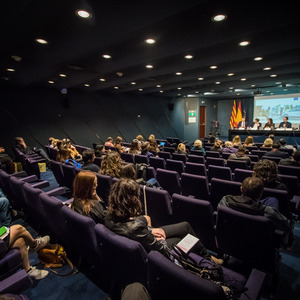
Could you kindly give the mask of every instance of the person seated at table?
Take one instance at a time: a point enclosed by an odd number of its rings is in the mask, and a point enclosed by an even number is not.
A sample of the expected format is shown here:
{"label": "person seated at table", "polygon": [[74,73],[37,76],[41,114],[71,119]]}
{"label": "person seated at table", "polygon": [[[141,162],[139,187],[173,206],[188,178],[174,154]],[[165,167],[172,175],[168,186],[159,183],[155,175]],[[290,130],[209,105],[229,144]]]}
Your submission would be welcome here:
{"label": "person seated at table", "polygon": [[273,144],[273,139],[271,138],[266,138],[262,146],[262,147],[271,148]]}
{"label": "person seated at table", "polygon": [[247,146],[245,147],[250,146],[254,146],[255,145],[253,136],[247,136],[244,142],[244,146]]}
{"label": "person seated at table", "polygon": [[242,117],[242,119],[238,124],[237,128],[247,128],[248,127],[248,123],[245,119],[245,117]]}
{"label": "person seated at table", "polygon": [[293,153],[292,157],[284,159],[284,158],[279,161],[279,165],[285,165],[297,167],[300,167],[300,149],[298,149]]}
{"label": "person seated at table", "polygon": [[[108,210],[105,219],[105,226],[115,233],[140,242],[147,252],[154,250],[158,251],[165,255],[174,243],[177,243],[188,234],[195,236],[195,234],[192,228],[188,222],[184,222],[162,226],[161,228],[151,228],[151,217],[142,215],[142,206],[140,200],[140,187],[138,183],[131,179],[121,179],[112,186],[110,192],[108,202]],[[199,240],[190,251],[198,254],[203,257],[210,259],[221,265],[224,261],[211,255]]]}
{"label": "person seated at table", "polygon": [[233,146],[233,145],[231,141],[227,141],[225,142],[225,146],[222,150],[222,154],[225,153],[225,154],[228,153],[237,153],[238,149],[234,147]]}
{"label": "person seated at table", "polygon": [[266,124],[265,124],[263,129],[270,128],[270,129],[274,129],[275,128],[275,124],[273,123],[273,119],[272,118],[268,118],[268,120]]}
{"label": "person seated at table", "polygon": [[198,150],[202,151],[205,156],[206,152],[204,148],[203,149],[202,141],[198,139],[196,140],[195,140],[193,145],[192,150]]}
{"label": "person seated at table", "polygon": [[259,130],[261,126],[261,123],[259,122],[259,118],[256,118],[252,125],[252,129],[257,130]]}
{"label": "person seated at table", "polygon": [[273,143],[272,148],[272,150],[265,153],[264,156],[265,157],[275,157],[288,158],[289,156],[289,154],[288,153],[284,151],[280,151],[280,144],[278,143]]}
{"label": "person seated at table", "polygon": [[239,135],[237,135],[233,138],[232,142],[233,146],[238,146],[242,144],[241,139]]}
{"label": "person seated at table", "polygon": [[228,160],[241,160],[246,161],[248,166],[250,167],[251,163],[251,158],[245,154],[246,152],[246,147],[242,145],[241,144],[238,148],[238,151],[235,153],[230,154],[230,157],[229,155]]}
{"label": "person seated at table", "polygon": [[95,155],[95,154],[93,150],[85,150],[83,153],[82,157],[83,161],[83,164],[81,168],[83,170],[90,170],[90,171],[98,173],[100,169],[95,163],[94,165]]}
{"label": "person seated at table", "polygon": [[292,128],[292,125],[289,121],[288,123],[288,118],[287,116],[283,118],[283,122],[280,123],[279,128]]}

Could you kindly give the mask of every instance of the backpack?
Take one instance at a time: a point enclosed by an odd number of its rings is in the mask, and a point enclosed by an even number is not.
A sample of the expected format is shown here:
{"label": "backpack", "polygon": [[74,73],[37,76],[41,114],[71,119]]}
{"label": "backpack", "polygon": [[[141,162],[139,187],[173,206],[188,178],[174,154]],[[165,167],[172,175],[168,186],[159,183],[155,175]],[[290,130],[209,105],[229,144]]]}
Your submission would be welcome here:
{"label": "backpack", "polygon": [[74,166],[76,168],[81,168],[82,166],[81,164],[72,159],[67,159],[65,162],[66,165]]}
{"label": "backpack", "polygon": [[140,184],[145,185],[147,184],[147,168],[149,165],[150,164],[140,163],[139,164],[135,164],[136,178],[136,182]]}
{"label": "backpack", "polygon": [[[41,263],[45,265],[45,267],[50,268],[51,271],[57,275],[62,276],[67,276],[73,273],[74,267],[70,260],[67,257],[65,249],[61,245],[57,244],[49,244],[43,248],[38,251],[38,259],[39,259]],[[65,274],[61,274],[51,269],[51,267],[56,268],[62,267],[62,266],[66,264],[70,264],[71,269],[69,272]]]}

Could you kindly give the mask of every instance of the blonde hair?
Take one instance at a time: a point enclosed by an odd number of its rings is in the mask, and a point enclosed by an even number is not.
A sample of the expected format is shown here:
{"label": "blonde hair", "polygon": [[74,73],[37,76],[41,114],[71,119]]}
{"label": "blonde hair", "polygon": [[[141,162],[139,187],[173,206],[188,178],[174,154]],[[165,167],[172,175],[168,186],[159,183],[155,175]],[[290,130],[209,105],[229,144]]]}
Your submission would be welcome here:
{"label": "blonde hair", "polygon": [[272,147],[273,143],[273,140],[270,138],[266,138],[262,147]]}
{"label": "blonde hair", "polygon": [[115,151],[114,151],[107,153],[107,155],[102,159],[101,166],[101,174],[119,178],[119,174],[121,169],[121,159],[119,153]]}
{"label": "blonde hair", "polygon": [[186,148],[185,144],[181,143],[179,143],[177,149],[177,151],[186,152]]}
{"label": "blonde hair", "polygon": [[233,146],[233,145],[231,141],[226,141],[225,143],[225,147],[228,147],[226,148],[231,147]]}
{"label": "blonde hair", "polygon": [[237,135],[233,138],[232,143],[235,144],[241,144],[241,139],[239,135]]}
{"label": "blonde hair", "polygon": [[200,140],[195,140],[194,143],[194,147],[201,147],[202,149],[202,141]]}

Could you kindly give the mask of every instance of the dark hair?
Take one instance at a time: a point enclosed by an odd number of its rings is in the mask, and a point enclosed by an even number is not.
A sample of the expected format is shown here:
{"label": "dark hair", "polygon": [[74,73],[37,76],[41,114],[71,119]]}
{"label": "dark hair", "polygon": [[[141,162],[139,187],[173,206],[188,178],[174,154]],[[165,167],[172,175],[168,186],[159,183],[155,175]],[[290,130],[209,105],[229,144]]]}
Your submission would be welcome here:
{"label": "dark hair", "polygon": [[247,196],[254,200],[259,200],[261,196],[264,189],[264,185],[263,181],[259,178],[255,177],[247,177],[242,183],[242,194],[245,196]]}
{"label": "dark hair", "polygon": [[139,185],[135,180],[129,179],[121,179],[112,185],[109,196],[108,201],[108,212],[111,216],[113,221],[117,221],[129,219],[130,217],[134,217],[138,216],[142,214],[142,208],[141,203],[139,198],[140,194],[140,189]]}
{"label": "dark hair", "polygon": [[21,141],[23,138],[21,137],[15,137],[14,141],[15,139],[15,144],[18,145]]}
{"label": "dark hair", "polygon": [[252,176],[255,177],[259,178],[265,183],[272,183],[278,180],[278,169],[277,165],[274,161],[266,159],[261,159],[254,165],[253,174]]}
{"label": "dark hair", "polygon": [[298,162],[300,161],[300,149],[298,149],[294,152],[293,156],[294,160]]}
{"label": "dark hair", "polygon": [[120,171],[120,178],[135,179],[135,176],[136,174],[134,166],[132,164],[128,164],[123,166],[122,167]]}
{"label": "dark hair", "polygon": [[289,119],[288,116],[283,117],[286,118],[288,120]]}
{"label": "dark hair", "polygon": [[242,152],[245,153],[246,151],[246,147],[242,145],[239,145],[238,148],[238,152]]}
{"label": "dark hair", "polygon": [[258,118],[254,119],[259,122],[260,119]]}
{"label": "dark hair", "polygon": [[129,152],[130,153],[134,154],[139,153],[140,149],[140,145],[138,140],[136,139],[134,139],[131,143],[130,147]]}
{"label": "dark hair", "polygon": [[272,118],[268,118],[268,120],[270,120],[271,125],[273,123],[273,119]]}
{"label": "dark hair", "polygon": [[276,142],[277,143],[273,143],[272,148],[275,149],[280,149],[281,146],[280,143]]}
{"label": "dark hair", "polygon": [[92,160],[95,154],[93,150],[88,150],[90,149],[83,151],[82,155],[82,159],[84,163],[86,163],[90,160]]}
{"label": "dark hair", "polygon": [[286,142],[282,137],[279,141],[279,143],[282,147],[283,146],[287,144]]}

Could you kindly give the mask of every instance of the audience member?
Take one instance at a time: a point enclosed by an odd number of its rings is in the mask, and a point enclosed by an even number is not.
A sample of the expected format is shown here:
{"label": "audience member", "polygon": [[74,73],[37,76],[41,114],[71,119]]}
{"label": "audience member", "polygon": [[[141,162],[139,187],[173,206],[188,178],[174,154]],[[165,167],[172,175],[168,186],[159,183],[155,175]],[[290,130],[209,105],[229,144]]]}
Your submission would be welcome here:
{"label": "audience member", "polygon": [[225,153],[237,153],[238,149],[234,147],[233,146],[232,142],[231,141],[227,141],[225,142],[225,146],[222,150],[222,154]]}
{"label": "audience member", "polygon": [[222,150],[222,141],[220,140],[216,140],[213,147],[210,148],[210,151],[216,151],[221,152]]}
{"label": "audience member", "polygon": [[289,157],[289,154],[288,153],[284,151],[280,151],[280,144],[278,143],[273,143],[272,148],[272,150],[265,153],[264,156],[265,157],[278,157],[285,158]]}
{"label": "audience member", "polygon": [[198,150],[202,151],[205,156],[206,152],[204,148],[202,146],[202,141],[198,139],[196,140],[195,140],[193,145],[192,150]]}
{"label": "audience member", "polygon": [[262,146],[263,147],[269,148],[272,147],[273,143],[273,139],[272,139],[268,137],[269,138],[266,138]]}
{"label": "audience member", "polygon": [[232,139],[233,146],[238,146],[242,144],[241,139],[239,135],[236,135],[233,139],[233,141]]}
{"label": "audience member", "polygon": [[230,157],[229,155],[228,160],[241,160],[246,161],[249,167],[250,167],[251,163],[251,158],[245,154],[246,152],[246,148],[242,145],[241,144],[238,148],[238,151],[235,153],[230,154]]}
{"label": "audience member", "polygon": [[156,154],[153,154],[153,152],[150,152],[150,143],[151,142],[147,141],[145,142],[144,142],[141,148],[141,154],[149,157],[153,156],[151,157],[157,156],[155,155],[158,153],[154,152]]}
{"label": "audience member", "polygon": [[[189,223],[185,222],[164,226],[160,228],[152,228],[148,221],[150,218],[148,215],[148,219],[142,215],[142,208],[140,200],[140,187],[134,180],[128,179],[121,179],[112,186],[109,196],[108,205],[108,211],[105,217],[105,226],[116,233],[137,241],[141,243],[148,253],[150,250],[156,250],[166,255],[167,248],[172,246],[173,243],[177,243],[189,233],[195,236],[195,234]],[[211,258],[218,263],[223,263],[223,261],[212,256],[208,252],[200,241],[192,248],[192,252],[195,252],[204,257]]]}
{"label": "audience member", "polygon": [[74,145],[72,145],[70,139],[63,139],[63,147],[68,149],[69,151],[70,149],[70,154],[72,159],[75,160],[79,161],[82,160],[82,155],[79,153]]}
{"label": "audience member", "polygon": [[280,149],[292,149],[294,153],[296,151],[295,147],[291,146],[293,145],[288,145],[286,141],[284,141],[286,140],[282,138],[278,141],[280,145]]}
{"label": "audience member", "polygon": [[244,142],[244,146],[254,146],[255,145],[253,136],[247,136]]}
{"label": "audience member", "polygon": [[69,149],[65,148],[62,148],[58,151],[56,160],[62,163],[64,163],[69,159],[71,158],[71,151]]}
{"label": "audience member", "polygon": [[141,154],[141,145],[138,139],[134,139],[131,144],[130,146],[129,153],[132,154]]}
{"label": "audience member", "polygon": [[274,129],[275,128],[275,124],[273,123],[273,119],[272,118],[268,118],[268,120],[266,124],[265,124],[263,129],[270,128],[270,129]]}
{"label": "audience member", "polygon": [[113,140],[113,138],[112,137],[108,137],[107,139],[107,143],[106,141],[105,146],[110,147],[114,147]]}
{"label": "audience member", "polygon": [[100,173],[104,175],[107,175],[113,177],[119,178],[121,167],[121,158],[119,153],[115,151],[110,151],[112,152],[108,152],[106,156],[102,158],[101,164]]}
{"label": "audience member", "polygon": [[76,176],[73,183],[73,194],[74,200],[71,204],[71,208],[78,213],[89,217],[93,219],[96,223],[100,223],[104,224],[104,218],[106,213],[106,209],[104,203],[101,198],[97,195],[96,190],[98,184],[96,175],[90,171],[80,171]]}
{"label": "audience member", "polygon": [[144,142],[144,137],[141,135],[137,135],[136,138],[138,140],[140,147],[141,147]]}
{"label": "audience member", "polygon": [[36,280],[40,280],[47,276],[49,272],[45,270],[39,269],[35,267],[30,265],[29,257],[28,255],[28,251],[32,252],[36,252],[45,247],[49,243],[50,237],[46,236],[35,239],[30,234],[23,226],[19,225],[13,225],[6,228],[7,232],[0,237],[6,245],[8,249],[16,248],[20,251],[22,267],[28,274],[28,275]]}
{"label": "audience member", "polygon": [[279,165],[286,165],[291,166],[300,167],[300,149],[298,149],[293,153],[292,157],[284,159],[282,158],[279,163]]}
{"label": "audience member", "polygon": [[116,137],[115,141],[114,146],[117,150],[119,153],[123,153],[124,151],[124,147],[122,145],[122,141],[123,139],[119,136],[117,137]]}
{"label": "audience member", "polygon": [[151,139],[149,143],[149,146],[148,151],[154,155],[155,156],[157,156],[158,152],[160,151],[156,141],[155,139]]}
{"label": "audience member", "polygon": [[281,230],[288,234],[289,230],[289,223],[286,217],[272,207],[262,203],[264,202],[259,201],[262,195],[264,187],[264,183],[260,178],[254,177],[247,177],[243,182],[241,188],[242,196],[236,196],[228,195],[223,197],[219,204],[221,207],[221,205],[229,207],[235,210],[253,215],[261,215],[271,220],[275,229]]}
{"label": "audience member", "polygon": [[95,154],[93,150],[85,150],[83,153],[82,157],[83,159],[83,164],[81,168],[83,170],[90,170],[90,171],[98,173],[100,169],[95,163],[94,165],[95,155]]}
{"label": "audience member", "polygon": [[149,142],[155,140],[156,141],[155,135],[154,134],[150,134],[148,140]]}
{"label": "audience member", "polygon": [[15,148],[22,152],[24,154],[32,154],[36,153],[38,154],[45,159],[47,164],[50,165],[51,161],[50,159],[43,149],[39,149],[35,147],[31,149],[31,148],[27,146],[23,138],[21,137],[16,137],[15,140]]}
{"label": "audience member", "polygon": [[96,157],[103,157],[101,156],[105,155],[105,149],[104,145],[96,145],[95,148],[95,152],[94,150],[95,156]]}
{"label": "audience member", "polygon": [[0,147],[0,164],[1,164],[5,165],[6,171],[9,174],[11,174],[15,172],[14,164],[12,159],[9,155],[5,153],[5,149],[2,147]]}
{"label": "audience member", "polygon": [[177,151],[175,151],[179,154],[183,154],[187,155],[186,147],[185,144],[181,143],[179,143],[177,147]]}

